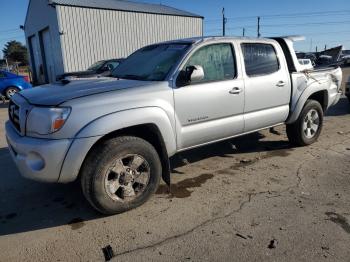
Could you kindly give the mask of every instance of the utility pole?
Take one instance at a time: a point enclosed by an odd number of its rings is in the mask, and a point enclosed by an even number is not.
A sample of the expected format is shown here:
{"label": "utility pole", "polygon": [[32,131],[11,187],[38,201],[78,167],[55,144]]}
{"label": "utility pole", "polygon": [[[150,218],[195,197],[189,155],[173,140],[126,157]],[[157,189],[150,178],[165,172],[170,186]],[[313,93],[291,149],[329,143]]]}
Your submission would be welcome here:
{"label": "utility pole", "polygon": [[260,32],[260,17],[259,15],[257,19],[258,19],[257,32],[258,39],[261,35]]}
{"label": "utility pole", "polygon": [[226,34],[226,26],[227,20],[225,16],[225,8],[222,9],[223,21],[223,36],[227,35]]}
{"label": "utility pole", "polygon": [[244,38],[245,34],[245,28],[243,28],[242,35]]}
{"label": "utility pole", "polygon": [[318,53],[318,48],[317,45],[315,51],[316,49],[316,53]]}
{"label": "utility pole", "polygon": [[327,45],[325,45],[324,49],[326,52],[327,46]]}
{"label": "utility pole", "polygon": [[310,40],[310,49],[309,49],[311,53],[312,51],[313,47],[312,49],[313,43],[312,37]]}

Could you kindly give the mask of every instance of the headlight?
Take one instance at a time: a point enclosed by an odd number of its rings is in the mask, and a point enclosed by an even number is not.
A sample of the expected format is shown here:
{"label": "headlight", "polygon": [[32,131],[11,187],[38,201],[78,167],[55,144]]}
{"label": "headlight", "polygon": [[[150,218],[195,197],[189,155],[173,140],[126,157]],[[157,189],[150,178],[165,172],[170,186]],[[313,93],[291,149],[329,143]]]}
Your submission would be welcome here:
{"label": "headlight", "polygon": [[30,112],[27,118],[26,130],[27,134],[33,134],[33,133],[41,135],[45,135],[53,133],[57,131],[62,128],[69,116],[71,109],[67,107],[52,108],[40,107],[34,107]]}

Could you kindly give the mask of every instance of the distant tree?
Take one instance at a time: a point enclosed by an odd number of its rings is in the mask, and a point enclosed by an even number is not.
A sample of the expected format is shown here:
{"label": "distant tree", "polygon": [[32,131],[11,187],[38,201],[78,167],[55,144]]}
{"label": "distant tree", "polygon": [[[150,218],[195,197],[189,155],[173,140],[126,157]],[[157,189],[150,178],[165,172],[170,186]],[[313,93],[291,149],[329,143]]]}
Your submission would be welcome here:
{"label": "distant tree", "polygon": [[28,55],[26,46],[21,43],[21,42],[14,40],[6,43],[4,49],[2,50],[3,52],[3,57],[9,61],[10,62],[19,62],[24,65],[27,65],[28,63]]}

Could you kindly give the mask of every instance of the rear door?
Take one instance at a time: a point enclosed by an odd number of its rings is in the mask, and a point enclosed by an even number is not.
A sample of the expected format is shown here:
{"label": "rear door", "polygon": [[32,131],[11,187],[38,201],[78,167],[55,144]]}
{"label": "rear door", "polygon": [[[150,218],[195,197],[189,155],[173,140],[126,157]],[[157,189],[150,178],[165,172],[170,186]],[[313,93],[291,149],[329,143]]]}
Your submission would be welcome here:
{"label": "rear door", "polygon": [[245,126],[244,131],[248,132],[282,123],[287,119],[289,112],[289,106],[291,94],[291,85],[289,73],[283,52],[279,45],[274,42],[261,43],[251,42],[242,42],[241,47],[243,58],[245,77],[245,105],[244,112]]}
{"label": "rear door", "polygon": [[174,95],[177,126],[177,138],[178,150],[184,149],[229,137],[242,132],[244,125],[243,115],[244,101],[244,84],[241,72],[237,67],[235,51],[232,43],[219,43],[206,45],[199,48],[192,53],[183,67],[199,65],[203,67],[205,76],[203,80],[196,82],[192,82],[190,85],[174,89]]}

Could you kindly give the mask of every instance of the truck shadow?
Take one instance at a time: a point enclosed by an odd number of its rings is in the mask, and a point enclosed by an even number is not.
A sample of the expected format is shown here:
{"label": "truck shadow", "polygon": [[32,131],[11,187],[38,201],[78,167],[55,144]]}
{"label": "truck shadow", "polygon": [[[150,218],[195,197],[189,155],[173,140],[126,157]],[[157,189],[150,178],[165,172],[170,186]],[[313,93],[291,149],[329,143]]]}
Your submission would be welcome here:
{"label": "truck shadow", "polygon": [[84,221],[103,217],[92,209],[83,196],[79,182],[68,184],[50,184],[40,183],[22,178],[12,160],[7,148],[0,148],[0,172],[2,179],[0,186],[0,236],[37,230],[65,225],[70,226],[73,230],[79,228]]}
{"label": "truck shadow", "polygon": [[326,118],[328,116],[340,116],[350,114],[350,104],[349,100],[345,97],[342,97],[336,105],[331,107],[327,112],[326,114]]}
{"label": "truck shadow", "polygon": [[[84,221],[92,220],[104,217],[92,208],[85,199],[82,194],[79,181],[69,184],[46,184],[28,180],[21,177],[11,158],[7,148],[0,148],[0,171],[2,179],[0,186],[0,236],[49,228],[65,225],[69,227],[74,231],[84,226]],[[189,163],[193,163],[211,157],[232,157],[232,154],[269,151],[288,150],[289,146],[288,141],[261,141],[264,136],[258,132],[247,136],[207,146],[189,151],[171,159],[171,165],[173,169],[173,174],[176,174],[176,168]],[[187,159],[186,164],[182,159]]]}
{"label": "truck shadow", "polygon": [[291,148],[289,142],[286,140],[280,140],[274,141],[260,140],[266,137],[262,133],[256,132],[251,134],[217,143],[202,147],[190,150],[177,155],[171,158],[171,162],[172,172],[176,174],[177,173],[176,168],[192,163],[198,162],[207,158],[216,156],[228,158],[235,157],[236,154],[250,153],[267,152],[275,151],[276,152],[281,152],[281,156],[284,155],[282,151],[290,150]]}

